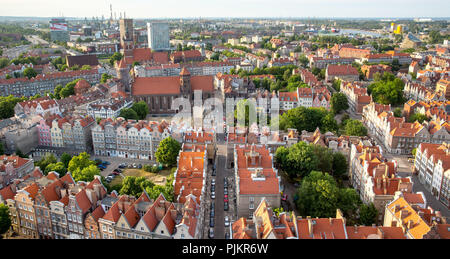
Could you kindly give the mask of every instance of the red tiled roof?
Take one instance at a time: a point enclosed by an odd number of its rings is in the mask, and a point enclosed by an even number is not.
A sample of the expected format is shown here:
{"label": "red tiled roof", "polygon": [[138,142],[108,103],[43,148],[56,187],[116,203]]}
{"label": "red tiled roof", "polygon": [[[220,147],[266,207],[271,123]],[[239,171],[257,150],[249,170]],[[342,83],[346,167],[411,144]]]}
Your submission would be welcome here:
{"label": "red tiled roof", "polygon": [[9,185],[0,190],[0,195],[5,202],[8,199],[14,199],[15,194],[16,194],[14,190],[11,187],[11,185]]}
{"label": "red tiled roof", "polygon": [[137,77],[133,83],[133,95],[180,95],[180,84],[179,77]]}
{"label": "red tiled roof", "polygon": [[358,71],[353,66],[349,65],[328,65],[327,67],[327,71],[328,75],[359,75]]}
{"label": "red tiled roof", "polygon": [[386,227],[378,226],[374,227],[370,226],[356,226],[358,227],[350,226],[346,227],[348,238],[351,239],[374,239],[378,238],[387,239],[406,239],[406,238],[401,227]]}
{"label": "red tiled roof", "polygon": [[86,213],[92,205],[87,195],[85,190],[84,189],[75,195],[75,198],[79,206],[83,213]]}

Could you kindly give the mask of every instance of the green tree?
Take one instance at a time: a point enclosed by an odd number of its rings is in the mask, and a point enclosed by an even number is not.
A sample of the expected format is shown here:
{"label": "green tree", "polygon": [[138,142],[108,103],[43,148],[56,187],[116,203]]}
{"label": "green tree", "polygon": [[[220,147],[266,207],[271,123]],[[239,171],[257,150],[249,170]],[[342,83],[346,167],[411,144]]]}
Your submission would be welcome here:
{"label": "green tree", "polygon": [[404,83],[401,79],[396,77],[391,73],[386,72],[381,76],[375,74],[374,77],[375,82],[369,85],[367,89],[368,89],[368,94],[372,95],[373,100],[378,103],[385,104],[390,104],[395,105],[404,103],[404,99],[403,94]]}
{"label": "green tree", "polygon": [[361,121],[357,120],[349,119],[346,123],[345,127],[345,131],[346,135],[353,136],[367,136],[367,130]]}
{"label": "green tree", "polygon": [[318,145],[311,145],[313,151],[319,162],[317,166],[318,167],[313,170],[316,170],[324,172],[330,172],[332,171],[333,161],[333,152],[329,149],[325,147]]}
{"label": "green tree", "polygon": [[280,165],[281,169],[287,173],[292,179],[298,177],[303,177],[309,174],[312,170],[316,170],[318,167],[320,162],[316,155],[312,146],[307,144],[304,142],[299,142],[288,148],[284,147],[279,147],[275,154],[275,159],[277,164]]}
{"label": "green tree", "polygon": [[297,193],[298,194],[297,205],[301,215],[305,216],[318,217],[322,218],[325,217],[333,217],[336,215],[336,211],[339,199],[339,190],[332,176],[327,173],[323,173],[317,171],[313,171],[303,179]]}
{"label": "green tree", "polygon": [[366,226],[370,226],[377,223],[378,211],[374,205],[373,203],[368,204],[370,205],[362,204],[359,209],[360,223],[361,224]]}
{"label": "green tree", "polygon": [[101,78],[100,83],[106,83],[108,79],[110,79],[113,77],[110,75],[105,73],[103,74],[102,74]]}
{"label": "green tree", "polygon": [[0,239],[1,239],[3,234],[4,234],[10,229],[11,225],[11,219],[9,213],[9,207],[2,203],[0,203]]}
{"label": "green tree", "polygon": [[[245,122],[245,126],[249,126],[250,120],[250,114],[252,113],[255,119],[257,119],[256,112],[256,108],[253,102],[247,99],[243,99],[243,100],[238,101],[237,105],[236,103],[235,118],[236,119],[239,126],[244,120]],[[252,123],[257,121],[253,121],[250,123]]]}
{"label": "green tree", "polygon": [[62,162],[67,169],[69,165],[70,160],[71,162],[72,156],[69,154],[64,152],[61,156],[60,158],[60,162]]}
{"label": "green tree", "polygon": [[81,70],[90,70],[93,68],[89,65],[83,65],[81,68]]}
{"label": "green tree", "polygon": [[59,173],[60,177],[64,176],[66,174],[67,170],[67,169],[62,162],[57,162],[59,163],[52,163],[46,166],[44,173],[46,175],[48,175],[49,172],[54,171],[58,173]]}
{"label": "green tree", "polygon": [[139,117],[135,110],[134,110],[131,108],[125,108],[121,110],[119,114],[119,117],[122,117],[128,120],[128,119],[137,120],[139,119]]}
{"label": "green tree", "polygon": [[139,119],[143,120],[145,119],[147,115],[149,110],[148,107],[147,103],[144,101],[140,101],[138,102],[133,104],[131,108],[132,109],[135,111],[138,116]]}
{"label": "green tree", "polygon": [[6,74],[5,77],[5,79],[11,79],[12,77],[8,74]]}
{"label": "green tree", "polygon": [[123,55],[119,52],[115,52],[111,57],[109,60],[110,65],[113,66],[114,66],[114,65],[116,61],[120,61],[123,57]]}
{"label": "green tree", "polygon": [[346,158],[343,154],[339,152],[335,152],[334,154],[333,152],[332,165],[332,169],[333,167],[332,173],[333,171],[333,176],[337,178],[340,178],[347,173],[348,167],[348,163]]}
{"label": "green tree", "polygon": [[158,162],[167,166],[171,166],[176,165],[176,160],[178,155],[181,148],[181,147],[180,143],[171,137],[168,137],[161,141],[157,150],[155,154],[156,159]]}
{"label": "green tree", "polygon": [[411,153],[413,153],[411,154],[415,157],[416,156],[417,148],[414,148]]}
{"label": "green tree", "polygon": [[41,171],[45,173],[45,171],[48,165],[51,164],[56,164],[58,162],[56,157],[52,154],[51,153],[47,153],[41,160],[36,163],[36,166],[39,166],[41,170]]}
{"label": "green tree", "polygon": [[349,107],[348,100],[344,93],[334,93],[331,98],[330,103],[331,101],[331,110],[336,114],[337,114],[348,109]]}
{"label": "green tree", "polygon": [[129,195],[136,196],[134,197],[139,197],[146,188],[153,188],[154,184],[154,183],[148,180],[144,177],[143,176],[139,177],[133,176],[126,176],[122,182],[122,188],[120,189],[119,194],[124,195],[124,194]]}
{"label": "green tree", "polygon": [[395,117],[400,117],[398,118],[402,117],[402,109],[398,107],[394,109],[393,113]]}
{"label": "green tree", "polygon": [[27,68],[23,71],[23,75],[29,79],[30,79],[37,76],[37,73],[33,68],[29,67]]}
{"label": "green tree", "polygon": [[94,165],[90,165],[82,169],[78,169],[72,172],[72,177],[73,177],[75,181],[82,181],[89,182],[93,180],[95,175],[100,175],[100,170]]}
{"label": "green tree", "polygon": [[418,123],[422,123],[426,120],[427,121],[431,120],[424,114],[419,113],[415,113],[413,114],[409,117],[408,122],[413,123],[416,121],[420,122]]}
{"label": "green tree", "polygon": [[3,144],[4,143],[0,142],[0,155],[3,155],[4,153],[4,149]]}
{"label": "green tree", "polygon": [[72,175],[75,181],[91,181],[94,179],[94,175],[96,175],[100,174],[100,170],[97,167],[95,161],[90,160],[90,155],[85,152],[81,153],[77,156],[72,157],[72,158],[69,163],[68,170]]}
{"label": "green tree", "polygon": [[29,157],[25,155],[20,149],[16,149],[16,152],[15,152],[17,156],[21,157],[22,158],[27,158]]}

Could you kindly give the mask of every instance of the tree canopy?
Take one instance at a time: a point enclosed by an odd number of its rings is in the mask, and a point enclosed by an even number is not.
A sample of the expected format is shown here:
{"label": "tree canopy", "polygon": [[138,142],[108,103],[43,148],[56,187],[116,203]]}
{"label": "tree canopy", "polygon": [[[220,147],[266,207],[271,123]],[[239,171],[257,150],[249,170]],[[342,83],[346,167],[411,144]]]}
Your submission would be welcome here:
{"label": "tree canopy", "polygon": [[139,119],[144,120],[146,117],[148,113],[149,109],[147,103],[144,101],[140,101],[138,102],[133,104],[131,108],[132,109],[135,111]]}
{"label": "tree canopy", "polygon": [[330,101],[331,105],[331,110],[336,114],[337,114],[348,109],[349,107],[348,100],[344,93],[334,93],[332,96]]}
{"label": "tree canopy", "polygon": [[160,163],[168,166],[172,166],[176,165],[176,160],[178,155],[181,148],[181,146],[179,142],[171,137],[166,138],[160,142],[159,146],[155,154],[156,160]]}
{"label": "tree canopy", "polygon": [[301,106],[289,110],[281,115],[280,120],[280,129],[285,130],[288,128],[294,128],[298,130],[298,132],[305,130],[310,132],[314,131],[318,126],[322,132],[333,131],[337,128],[337,122],[335,122],[333,114],[324,108],[308,108]]}
{"label": "tree canopy", "polygon": [[27,68],[23,71],[23,75],[29,79],[30,79],[37,76],[37,73],[33,68],[29,67]]}
{"label": "tree canopy", "polygon": [[369,85],[367,89],[368,89],[368,94],[371,95],[374,101],[375,102],[383,104],[393,104],[391,105],[403,104],[405,100],[404,101],[403,93],[404,83],[401,79],[396,77],[392,73],[386,72],[381,76],[377,72],[374,76],[375,82]]}
{"label": "tree canopy", "polygon": [[1,239],[1,235],[5,234],[9,229],[11,226],[11,219],[9,213],[9,207],[2,203],[0,203],[0,237]]}
{"label": "tree canopy", "polygon": [[413,123],[416,121],[420,122],[418,123],[423,123],[424,121],[428,121],[431,119],[429,118],[424,114],[419,113],[415,113],[413,114],[409,117],[408,122]]}
{"label": "tree canopy", "polygon": [[354,189],[346,188],[339,189],[336,182],[331,175],[317,171],[312,171],[309,175],[302,180],[298,193],[297,207],[299,208],[301,214],[305,216],[318,217],[335,217],[337,208],[341,209],[345,215],[351,215],[355,213],[361,202],[358,195]]}
{"label": "tree canopy", "polygon": [[71,172],[72,176],[73,177],[75,181],[84,181],[88,182],[93,180],[94,179],[94,175],[99,175],[100,171],[97,167],[95,161],[91,160],[90,159],[90,155],[85,152],[78,154],[78,156],[74,156],[69,163],[68,171]]}
{"label": "tree canopy", "polygon": [[368,131],[361,121],[357,120],[350,119],[346,121],[345,128],[345,134],[349,136],[367,136]]}
{"label": "tree canopy", "polygon": [[139,119],[139,117],[135,110],[134,110],[131,108],[125,108],[121,110],[119,114],[119,117],[122,117],[128,120],[128,119],[137,120]]}

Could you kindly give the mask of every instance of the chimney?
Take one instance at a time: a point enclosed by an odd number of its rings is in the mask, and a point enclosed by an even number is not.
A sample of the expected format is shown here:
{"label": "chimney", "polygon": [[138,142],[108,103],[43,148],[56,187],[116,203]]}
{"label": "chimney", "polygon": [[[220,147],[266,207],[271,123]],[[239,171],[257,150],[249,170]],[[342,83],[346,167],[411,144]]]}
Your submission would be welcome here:
{"label": "chimney", "polygon": [[377,235],[381,238],[379,239],[384,239],[385,233],[384,235],[384,231],[380,228],[382,227],[378,227],[377,230]]}
{"label": "chimney", "polygon": [[308,232],[311,237],[313,234],[313,224],[312,220],[309,216],[307,217],[308,221]]}
{"label": "chimney", "polygon": [[407,223],[407,228],[410,229],[414,226],[413,220],[409,220]]}

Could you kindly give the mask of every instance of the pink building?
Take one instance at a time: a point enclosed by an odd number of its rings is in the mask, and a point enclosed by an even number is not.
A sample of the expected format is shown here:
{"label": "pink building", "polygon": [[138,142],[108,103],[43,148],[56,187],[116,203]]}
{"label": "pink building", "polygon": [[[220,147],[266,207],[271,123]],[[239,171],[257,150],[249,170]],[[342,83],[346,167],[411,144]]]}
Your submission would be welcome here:
{"label": "pink building", "polygon": [[37,126],[39,138],[38,145],[41,146],[52,146],[51,135],[51,131],[52,123],[54,119],[59,119],[62,117],[58,115],[51,115],[46,119],[42,118],[40,121],[38,126]]}

